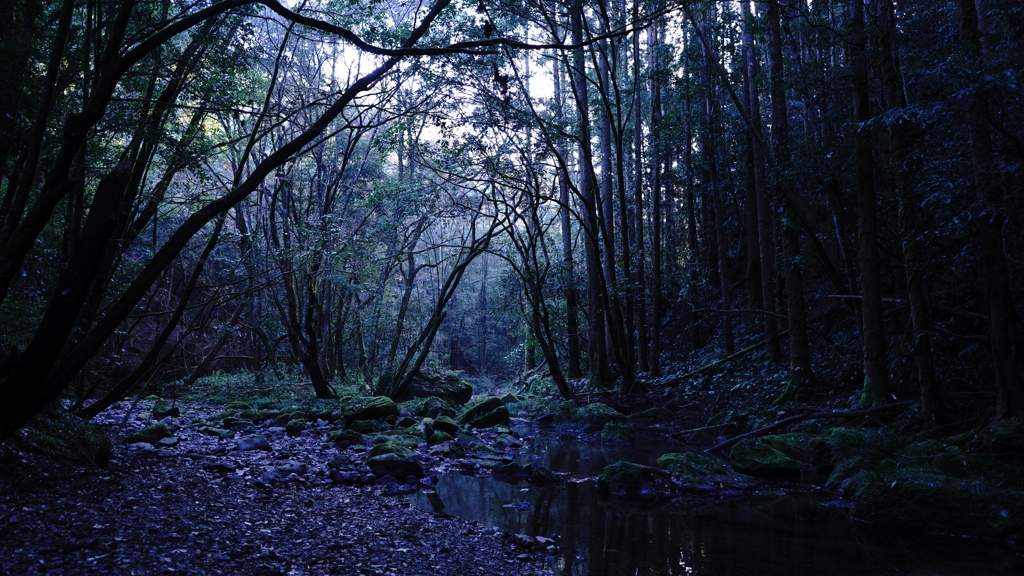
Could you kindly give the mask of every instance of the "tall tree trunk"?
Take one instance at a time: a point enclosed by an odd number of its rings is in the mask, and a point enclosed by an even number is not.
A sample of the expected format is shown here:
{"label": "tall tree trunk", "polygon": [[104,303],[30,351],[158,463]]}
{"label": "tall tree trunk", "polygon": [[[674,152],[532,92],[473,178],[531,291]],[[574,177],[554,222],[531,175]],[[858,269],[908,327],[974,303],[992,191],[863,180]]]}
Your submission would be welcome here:
{"label": "tall tree trunk", "polygon": [[878,229],[876,211],[876,195],[873,171],[873,155],[870,129],[866,124],[871,118],[863,0],[854,0],[850,28],[850,57],[852,69],[852,83],[857,197],[858,209],[862,307],[862,339],[864,379],[860,405],[875,406],[887,401],[889,394],[886,343],[883,321],[881,274],[878,250]]}
{"label": "tall tree trunk", "polygon": [[[567,359],[569,376],[573,379],[581,378],[583,374],[581,368],[578,317],[578,303],[573,254],[569,184],[565,173],[558,176],[559,206],[559,213],[561,232],[562,256],[566,305]],[[564,109],[565,97],[561,69],[555,65],[553,73],[556,105],[556,117],[561,125],[564,118]],[[558,153],[561,158],[568,158],[569,152],[564,139],[560,139]]]}
{"label": "tall tree trunk", "polygon": [[[645,295],[646,291],[643,183],[644,177],[642,146],[643,139],[642,104],[642,95],[640,34],[639,30],[632,34],[633,54],[633,144],[632,148],[633,158],[633,195],[634,211],[632,232],[634,236],[636,271],[636,282],[631,288],[633,295],[637,328],[638,356],[638,371],[647,373],[650,369],[650,354],[647,309]],[[634,15],[636,20],[639,9],[639,3],[634,3]]]}
{"label": "tall tree trunk", "polygon": [[[931,324],[927,285],[925,280],[920,235],[916,223],[916,208],[918,203],[911,179],[907,139],[909,126],[903,120],[889,124],[890,155],[895,174],[895,185],[898,202],[898,223],[902,246],[904,268],[907,280],[910,305],[914,355],[922,401],[922,413],[936,428],[948,419],[939,383],[936,377],[930,334]],[[901,72],[897,62],[894,36],[896,32],[894,7],[891,0],[874,0],[873,11],[877,19],[877,42],[880,58],[885,104],[887,109],[894,110],[905,107],[907,103],[902,87]]]}
{"label": "tall tree trunk", "polygon": [[[758,194],[763,192],[763,154],[755,142],[761,137],[754,131],[754,126],[748,126],[744,133],[744,192],[745,242],[747,262],[746,271],[746,279],[748,295],[748,309],[759,310],[764,307],[762,272],[758,224]],[[756,75],[756,57],[754,51],[752,27],[752,17],[748,0],[739,1],[743,25],[741,37],[743,69],[742,67],[743,97],[748,116],[753,116],[757,95],[753,80]],[[758,179],[759,164],[761,175]]]}
{"label": "tall tree trunk", "polygon": [[961,15],[961,47],[969,58],[975,77],[969,101],[968,118],[972,142],[971,154],[974,167],[976,193],[983,211],[977,218],[982,267],[982,281],[987,290],[990,341],[997,397],[996,406],[997,417],[1010,417],[1024,409],[1024,391],[1018,358],[1017,315],[1011,292],[1007,260],[1004,247],[1003,230],[1005,221],[1003,184],[1008,176],[1004,174],[993,152],[989,127],[988,100],[983,78],[986,74],[984,37],[975,0],[959,0]]}
{"label": "tall tree trunk", "polygon": [[652,211],[652,232],[651,239],[652,261],[652,282],[651,286],[652,314],[651,324],[650,371],[651,375],[656,377],[661,375],[661,330],[664,314],[662,287],[662,276],[661,167],[663,150],[661,130],[662,103],[661,98],[661,73],[658,55],[660,47],[660,33],[661,21],[648,27],[651,112],[650,130],[652,143],[650,156],[651,176],[650,195]]}

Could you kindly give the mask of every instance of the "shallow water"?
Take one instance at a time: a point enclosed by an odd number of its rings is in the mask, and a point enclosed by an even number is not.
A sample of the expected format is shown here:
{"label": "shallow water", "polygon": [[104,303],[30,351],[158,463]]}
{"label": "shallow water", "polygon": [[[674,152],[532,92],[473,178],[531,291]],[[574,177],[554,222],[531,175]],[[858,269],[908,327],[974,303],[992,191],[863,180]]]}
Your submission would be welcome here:
{"label": "shallow water", "polygon": [[658,437],[639,439],[636,446],[612,447],[592,444],[537,430],[522,430],[529,446],[520,453],[519,463],[536,462],[557,472],[570,472],[574,480],[550,486],[538,486],[525,481],[510,483],[490,478],[452,473],[441,475],[435,494],[419,493],[408,496],[416,507],[443,512],[508,532],[557,537],[559,546],[550,561],[558,574],[608,576],[665,575],[731,576],[752,575],[837,575],[916,574],[923,575],[1024,574],[1024,559],[1004,548],[986,541],[896,532],[850,520],[847,509],[814,496],[798,495],[695,499],[684,503],[630,502],[603,497],[592,480],[604,465],[623,459],[648,465],[665,452],[686,450],[685,446]]}

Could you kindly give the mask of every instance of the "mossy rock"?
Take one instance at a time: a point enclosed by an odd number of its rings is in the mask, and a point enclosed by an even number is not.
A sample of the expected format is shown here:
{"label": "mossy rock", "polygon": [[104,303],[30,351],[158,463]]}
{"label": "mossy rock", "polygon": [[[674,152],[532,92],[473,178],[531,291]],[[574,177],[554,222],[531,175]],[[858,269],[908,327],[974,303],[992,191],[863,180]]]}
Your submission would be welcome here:
{"label": "mossy rock", "polygon": [[620,461],[603,468],[598,477],[598,488],[602,491],[620,495],[638,495],[652,492],[656,486],[656,482],[652,473],[634,462]]}
{"label": "mossy rock", "polygon": [[659,407],[654,407],[649,409],[631,414],[626,417],[627,421],[635,424],[647,426],[669,422],[674,418],[673,414],[669,410]]}
{"label": "mossy rock", "polygon": [[125,442],[129,444],[140,442],[154,444],[161,439],[172,436],[172,434],[165,424],[158,424],[137,431],[130,434],[126,437]]}
{"label": "mossy rock", "polygon": [[348,426],[348,428],[354,430],[363,434],[367,434],[376,432],[380,432],[388,429],[388,426],[383,422],[372,420],[360,420],[351,422]]}
{"label": "mossy rock", "polygon": [[239,418],[255,423],[262,421],[264,418],[264,413],[258,410],[253,409],[249,409],[243,411],[238,414],[238,418]]}
{"label": "mossy rock", "polygon": [[433,427],[436,432],[444,432],[452,436],[458,434],[459,426],[454,420],[446,416],[441,416],[433,419]]}
{"label": "mossy rock", "polygon": [[299,435],[306,427],[306,421],[301,419],[296,419],[288,422],[285,426],[286,432],[291,435]]}
{"label": "mossy rock", "polygon": [[917,468],[900,468],[888,474],[863,472],[851,479],[856,486],[851,498],[853,502],[851,513],[856,518],[888,526],[901,525],[931,531],[999,538],[1017,539],[1024,534],[1024,492],[1017,490],[1001,490],[990,486],[979,479],[961,479]]}
{"label": "mossy rock", "polygon": [[386,442],[374,445],[369,452],[370,457],[379,456],[385,454],[395,454],[405,459],[411,457],[414,453],[413,449],[416,445],[410,446],[404,442],[393,440],[388,440]]}
{"label": "mossy rock", "polygon": [[635,434],[633,430],[629,425],[622,422],[612,421],[605,424],[600,433],[599,438],[602,443],[609,444],[632,444],[635,440]]}
{"label": "mossy rock", "polygon": [[433,434],[435,430],[434,427],[434,420],[428,417],[423,419],[420,424],[419,427],[422,431],[425,438],[430,438]]}
{"label": "mossy rock", "polygon": [[328,432],[328,437],[336,446],[343,447],[347,445],[358,445],[363,443],[363,437],[359,432],[350,429]]}
{"label": "mossy rock", "polygon": [[393,452],[369,458],[366,462],[366,464],[377,478],[390,475],[400,480],[404,480],[408,476],[420,477],[424,475],[423,466],[418,462],[403,458]]}
{"label": "mossy rock", "polygon": [[487,428],[502,425],[507,427],[510,423],[510,416],[507,408],[500,398],[492,396],[480,398],[467,405],[458,418],[458,423],[479,428]]}
{"label": "mossy rock", "polygon": [[757,476],[776,478],[799,478],[800,471],[804,464],[780,451],[769,443],[759,438],[746,438],[730,448],[730,457],[733,467],[736,471]]}
{"label": "mossy rock", "polygon": [[454,439],[450,434],[442,431],[435,431],[428,439],[430,445],[432,446],[445,443]]}
{"label": "mossy rock", "polygon": [[[462,446],[455,442],[448,441],[450,442],[440,444],[438,445],[443,447],[440,453],[443,457],[450,459],[457,459],[465,457],[465,451]],[[437,434],[444,434],[442,433],[434,433]]]}
{"label": "mossy rock", "polygon": [[398,407],[396,403],[388,397],[382,396],[373,396],[371,397],[349,397],[343,400],[344,412],[344,417],[346,424],[356,421],[381,419],[398,414]]}
{"label": "mossy rock", "polygon": [[599,432],[608,422],[622,422],[626,420],[625,416],[613,408],[601,403],[592,403],[575,409],[573,415],[573,423],[587,432]]}
{"label": "mossy rock", "polygon": [[423,417],[437,418],[441,416],[452,417],[456,414],[455,410],[449,403],[438,397],[429,397],[427,398],[419,398],[405,401],[400,404],[401,408],[409,412],[412,416]]}
{"label": "mossy rock", "polygon": [[220,439],[230,439],[234,437],[236,433],[235,431],[209,426],[204,426],[197,429],[200,430],[198,431],[211,435],[216,436]]}
{"label": "mossy rock", "polygon": [[454,406],[461,406],[469,402],[473,394],[473,388],[455,372],[438,372],[430,370],[421,370],[397,398],[401,400],[436,397]]}
{"label": "mossy rock", "polygon": [[408,428],[413,427],[418,425],[419,421],[412,417],[403,416],[399,416],[394,425],[398,428]]}
{"label": "mossy rock", "polygon": [[294,413],[284,413],[275,417],[273,422],[274,426],[283,427],[296,418],[297,415]]}
{"label": "mossy rock", "polygon": [[1011,453],[1024,456],[1024,417],[1019,417],[1006,418],[995,421],[982,436],[987,440],[992,450],[998,453]]}
{"label": "mossy rock", "polygon": [[247,410],[252,408],[248,403],[241,401],[232,401],[226,405],[225,410]]}
{"label": "mossy rock", "polygon": [[756,479],[736,472],[720,459],[700,453],[687,452],[685,453],[667,453],[658,458],[655,465],[668,471],[677,482],[685,489],[699,491],[715,491],[745,489],[756,485]]}
{"label": "mossy rock", "polygon": [[32,451],[75,462],[107,468],[113,444],[107,427],[87,421],[75,416],[67,416],[58,418],[39,417],[23,430],[20,437],[15,437],[12,442],[23,442],[28,444],[27,448]]}
{"label": "mossy rock", "polygon": [[181,413],[179,408],[175,406],[170,402],[164,399],[160,399],[155,402],[152,412],[154,418],[159,420],[168,417],[178,417]]}

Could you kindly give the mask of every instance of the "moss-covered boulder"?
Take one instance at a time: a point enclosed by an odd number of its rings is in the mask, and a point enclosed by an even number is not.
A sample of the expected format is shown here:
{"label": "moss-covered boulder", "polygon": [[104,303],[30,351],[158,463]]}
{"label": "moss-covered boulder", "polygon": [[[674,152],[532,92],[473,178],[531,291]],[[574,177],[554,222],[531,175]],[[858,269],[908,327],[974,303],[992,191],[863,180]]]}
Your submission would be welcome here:
{"label": "moss-covered boulder", "polygon": [[727,490],[741,490],[753,487],[757,482],[754,478],[736,472],[720,459],[700,453],[687,452],[685,453],[668,453],[663,455],[657,460],[656,465],[668,471],[674,479],[683,489],[697,491],[708,491],[717,492]]}
{"label": "moss-covered boulder", "polygon": [[656,481],[652,473],[640,465],[625,461],[620,461],[603,468],[598,477],[598,488],[605,492],[620,495],[639,495],[653,492],[656,486]]}
{"label": "moss-covered boulder", "polygon": [[363,440],[362,436],[359,432],[349,429],[329,432],[328,436],[332,443],[340,447],[345,447],[351,445],[355,445],[362,444]]}
{"label": "moss-covered boulder", "polygon": [[424,475],[422,465],[418,462],[407,459],[393,453],[390,453],[372,457],[367,460],[366,464],[371,470],[374,475],[379,478],[388,475],[400,480],[404,479],[409,476],[420,477]]}
{"label": "moss-covered boulder", "polygon": [[451,441],[454,438],[449,434],[442,431],[436,431],[429,437],[428,441],[429,445],[433,446],[436,445]]}
{"label": "moss-covered boulder", "polygon": [[473,388],[455,372],[439,372],[428,370],[421,370],[414,378],[410,385],[397,397],[400,401],[414,399],[436,397],[454,406],[461,406],[470,401],[473,393]]}
{"label": "moss-covered boulder", "polygon": [[634,424],[645,426],[668,423],[673,419],[673,415],[669,410],[659,407],[654,407],[649,409],[631,414],[626,417],[627,421]]}
{"label": "moss-covered boulder", "polygon": [[409,446],[408,443],[395,440],[388,440],[388,441],[374,445],[369,452],[369,457],[374,457],[386,454],[395,454],[403,458],[410,458],[414,453],[413,449],[416,445]]}
{"label": "moss-covered boulder", "polygon": [[172,436],[172,434],[165,424],[158,424],[137,431],[130,434],[125,438],[125,442],[129,444],[141,442],[152,444],[156,444],[160,439]]}
{"label": "moss-covered boulder", "polygon": [[155,402],[152,412],[154,418],[158,419],[162,419],[166,417],[178,417],[181,413],[179,408],[172,405],[172,403],[164,399],[160,399]]}
{"label": "moss-covered boulder", "polygon": [[500,425],[508,426],[510,422],[510,416],[507,408],[500,398],[492,396],[476,399],[464,408],[458,419],[459,424],[482,428],[488,428]]}
{"label": "moss-covered boulder", "polygon": [[433,419],[433,431],[446,433],[454,437],[459,432],[459,425],[452,419],[446,416],[441,416]]}
{"label": "moss-covered boulder", "polygon": [[434,432],[434,419],[427,417],[429,418],[425,418],[421,421],[419,426],[423,433],[424,438],[429,438]]}
{"label": "moss-covered boulder", "polygon": [[632,428],[628,424],[617,421],[609,421],[602,429],[599,436],[601,442],[607,444],[632,444],[635,440],[635,434]]}
{"label": "moss-covered boulder", "polygon": [[733,467],[736,471],[756,476],[787,479],[799,478],[801,468],[805,465],[776,448],[770,443],[760,438],[747,438],[732,446],[729,454]]}
{"label": "moss-covered boulder", "polygon": [[384,396],[374,396],[370,397],[347,397],[342,402],[344,413],[344,419],[347,424],[356,421],[381,419],[390,416],[397,415],[399,410],[397,404],[389,398]]}
{"label": "moss-covered boulder", "polygon": [[588,432],[599,432],[608,422],[624,422],[626,418],[624,415],[613,408],[601,403],[592,403],[585,406],[577,408],[573,411],[573,425],[582,429]]}
{"label": "moss-covered boulder", "polygon": [[400,404],[400,408],[403,409],[413,416],[422,418],[423,417],[437,418],[443,416],[451,418],[457,413],[452,405],[443,399],[436,397],[429,397],[427,398],[420,398],[404,401]]}
{"label": "moss-covered boulder", "polygon": [[299,435],[306,427],[306,421],[301,419],[296,419],[290,421],[286,423],[285,427],[286,431],[289,435]]}
{"label": "moss-covered boulder", "polygon": [[347,428],[363,434],[368,434],[385,430],[389,427],[385,423],[374,420],[357,420],[350,423]]}

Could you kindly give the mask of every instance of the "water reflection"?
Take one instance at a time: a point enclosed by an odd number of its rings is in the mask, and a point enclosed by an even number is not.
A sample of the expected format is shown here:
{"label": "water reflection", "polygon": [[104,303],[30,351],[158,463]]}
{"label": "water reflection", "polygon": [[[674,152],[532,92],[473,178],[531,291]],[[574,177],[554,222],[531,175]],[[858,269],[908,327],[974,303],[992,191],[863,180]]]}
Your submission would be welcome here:
{"label": "water reflection", "polygon": [[[564,575],[665,576],[813,575],[926,574],[943,575],[1024,573],[1024,560],[999,547],[983,542],[892,533],[851,521],[844,509],[823,505],[818,498],[807,496],[759,496],[730,499],[696,499],[685,503],[633,502],[603,498],[592,481],[573,481],[546,486],[452,473],[442,476],[434,494],[419,493],[409,497],[418,507],[471,520],[509,532],[558,537],[559,547],[552,560],[557,572]],[[572,472],[577,479],[595,476],[606,463],[624,459],[650,464],[661,453],[682,448],[644,439],[634,447],[613,448],[549,437],[532,438],[519,461],[534,461],[559,472]]]}

